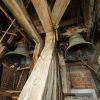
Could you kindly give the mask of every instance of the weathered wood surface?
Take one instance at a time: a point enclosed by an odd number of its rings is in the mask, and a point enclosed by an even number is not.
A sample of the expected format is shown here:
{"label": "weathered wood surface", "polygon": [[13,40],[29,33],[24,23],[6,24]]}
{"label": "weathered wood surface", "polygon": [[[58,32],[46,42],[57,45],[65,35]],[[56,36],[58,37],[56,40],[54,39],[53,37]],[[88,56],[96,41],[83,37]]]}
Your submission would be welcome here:
{"label": "weathered wood surface", "polygon": [[52,20],[54,25],[58,25],[63,15],[71,0],[56,0],[52,11]]}
{"label": "weathered wood surface", "polygon": [[35,47],[33,54],[32,61],[32,65],[30,67],[30,73],[32,71],[40,55],[40,51],[39,48],[40,50],[40,45],[38,44],[36,44]]}
{"label": "weathered wood surface", "polygon": [[[55,58],[55,32],[53,32],[53,27],[52,20],[50,15],[50,11],[48,7],[47,2],[46,0],[32,0],[33,5],[36,10],[37,13],[44,29],[46,33],[46,37],[44,49],[43,49],[39,58],[35,65],[33,70],[32,71],[32,72],[27,81],[18,99],[19,100],[51,100],[55,98],[56,98],[56,100],[60,100],[62,99],[57,99],[57,96],[55,92],[54,94],[54,89],[55,91],[56,92],[58,91],[56,89],[57,85],[56,87],[57,83],[56,85],[57,80],[55,81],[52,79],[56,78],[56,74],[53,72],[57,71],[55,70],[56,65],[54,64],[56,59]],[[59,94],[61,89],[59,89],[59,93],[58,94]],[[60,85],[59,86],[60,88]]]}
{"label": "weathered wood surface", "polygon": [[1,77],[0,89],[5,90],[9,89],[13,89],[13,82],[12,79],[13,81],[14,69],[11,69],[7,66],[3,64],[2,79]]}
{"label": "weathered wood surface", "polygon": [[7,97],[18,96],[19,95],[21,91],[8,90],[0,90],[0,96],[9,96]]}
{"label": "weathered wood surface", "polygon": [[39,18],[44,29],[46,33],[49,32],[53,31],[53,29],[51,17],[49,8],[46,0],[32,0],[32,2],[34,6],[34,8],[35,8]]}
{"label": "weathered wood surface", "polygon": [[60,68],[61,80],[62,86],[62,90],[64,94],[70,93],[70,79],[68,67],[65,62],[64,59],[63,53],[61,52],[58,53],[59,59]]}
{"label": "weathered wood surface", "polygon": [[51,32],[52,33],[47,33],[46,36],[46,43],[44,48],[39,58],[37,63],[35,65],[34,69],[28,79],[18,99],[19,100],[44,100],[46,99],[42,99],[46,97],[46,94],[43,94],[48,92],[46,92],[47,90],[46,88],[48,80],[48,76],[50,72],[49,71],[51,67],[51,62],[54,56],[52,55],[54,55],[55,41],[55,33]]}
{"label": "weathered wood surface", "polygon": [[97,40],[96,46],[96,50],[91,62],[94,64],[97,64],[98,63],[98,59],[100,55],[100,39],[98,42]]}

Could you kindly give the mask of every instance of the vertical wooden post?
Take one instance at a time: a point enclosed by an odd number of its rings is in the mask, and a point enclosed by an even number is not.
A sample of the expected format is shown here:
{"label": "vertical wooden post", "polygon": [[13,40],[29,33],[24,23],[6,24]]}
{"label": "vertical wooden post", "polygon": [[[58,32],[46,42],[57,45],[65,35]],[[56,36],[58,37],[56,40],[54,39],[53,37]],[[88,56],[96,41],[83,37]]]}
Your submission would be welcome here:
{"label": "vertical wooden post", "polygon": [[62,86],[62,90],[64,94],[70,93],[70,80],[69,73],[68,66],[66,66],[66,64],[64,60],[64,57],[62,52],[60,52],[58,53],[59,59],[60,68],[61,78]]}

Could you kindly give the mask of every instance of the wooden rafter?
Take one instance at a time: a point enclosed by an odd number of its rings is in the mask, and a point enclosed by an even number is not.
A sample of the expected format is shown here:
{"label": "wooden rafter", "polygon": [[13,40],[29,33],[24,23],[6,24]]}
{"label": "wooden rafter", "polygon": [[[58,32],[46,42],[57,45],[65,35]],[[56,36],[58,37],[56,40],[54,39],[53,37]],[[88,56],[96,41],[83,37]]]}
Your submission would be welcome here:
{"label": "wooden rafter", "polygon": [[49,32],[53,31],[53,27],[51,26],[53,26],[52,23],[51,16],[50,15],[50,11],[46,0],[32,0],[32,2],[35,8],[39,18],[46,33]]}
{"label": "wooden rafter", "polygon": [[53,8],[52,13],[52,20],[54,25],[58,25],[63,15],[71,0],[56,0],[56,1]]}

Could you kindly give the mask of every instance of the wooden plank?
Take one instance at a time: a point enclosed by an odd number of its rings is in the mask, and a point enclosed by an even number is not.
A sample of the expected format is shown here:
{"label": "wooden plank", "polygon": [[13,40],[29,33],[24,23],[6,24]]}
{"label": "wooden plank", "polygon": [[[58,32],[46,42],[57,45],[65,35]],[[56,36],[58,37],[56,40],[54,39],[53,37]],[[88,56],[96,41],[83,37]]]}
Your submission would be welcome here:
{"label": "wooden plank", "polygon": [[52,11],[52,20],[54,25],[58,25],[63,15],[71,0],[56,0]]}
{"label": "wooden plank", "polygon": [[69,75],[68,66],[66,66],[64,59],[63,53],[61,52],[58,53],[59,58],[60,70],[61,74],[62,88],[63,93],[66,93],[64,94],[69,93],[70,93],[70,79]]}
{"label": "wooden plank", "polygon": [[57,79],[57,70],[58,72],[57,67],[59,66],[57,62],[57,53],[56,56],[54,60],[54,65],[53,63],[54,70],[53,83],[53,88],[52,95],[52,99],[50,100],[58,100],[58,90],[57,92],[58,88],[57,90],[57,84],[59,81]]}
{"label": "wooden plank", "polygon": [[[59,65],[58,61],[59,63],[58,59],[58,55],[56,53],[56,58],[54,64],[55,68],[54,69],[54,76],[53,80],[54,80],[53,86],[52,99],[50,100],[63,100],[61,99],[62,97],[63,96],[59,95],[59,91],[61,92],[63,91],[59,90],[59,87],[60,82],[58,74],[59,72],[59,68],[58,70],[59,66]],[[56,52],[57,52],[57,51],[56,50]],[[60,98],[59,99],[59,97],[60,97]]]}
{"label": "wooden plank", "polygon": [[45,88],[45,92],[43,98],[43,100],[52,100],[53,91],[54,79],[53,81],[54,77],[55,72],[54,74],[55,70],[55,66],[56,68],[55,63],[56,57],[56,53],[54,53],[50,66],[48,77],[47,84],[46,83],[47,86]]}
{"label": "wooden plank", "polygon": [[100,39],[98,42],[97,40],[96,46],[96,50],[94,55],[91,60],[91,61],[93,64],[97,64],[98,63],[98,59],[100,55]]}
{"label": "wooden plank", "polygon": [[50,11],[46,0],[31,0],[34,6],[34,8],[35,8],[39,18],[46,33],[49,32],[53,31],[53,27],[51,26],[53,26],[52,23],[51,16],[50,15]]}
{"label": "wooden plank", "polygon": [[0,96],[7,96],[11,97],[11,94],[7,92],[3,91],[0,91]]}
{"label": "wooden plank", "polygon": [[32,60],[32,64],[30,68],[30,73],[32,71],[37,61],[39,56],[40,56],[40,50],[39,52],[40,45],[38,44],[36,44],[35,47],[33,54]]}
{"label": "wooden plank", "polygon": [[24,86],[24,87],[18,99],[19,100],[44,100],[42,99],[44,94],[45,88],[47,82],[49,70],[51,66],[50,66],[52,58],[53,60],[53,56],[55,45],[55,33],[53,32],[48,33],[46,35],[46,39],[45,46],[36,64],[35,65],[34,69],[30,75],[25,85]]}
{"label": "wooden plank", "polygon": [[0,96],[9,96],[7,97],[18,96],[19,95],[21,91],[8,90],[0,90]]}
{"label": "wooden plank", "polygon": [[18,68],[15,70],[18,71],[26,70],[30,70],[30,69],[29,65],[28,67]]}

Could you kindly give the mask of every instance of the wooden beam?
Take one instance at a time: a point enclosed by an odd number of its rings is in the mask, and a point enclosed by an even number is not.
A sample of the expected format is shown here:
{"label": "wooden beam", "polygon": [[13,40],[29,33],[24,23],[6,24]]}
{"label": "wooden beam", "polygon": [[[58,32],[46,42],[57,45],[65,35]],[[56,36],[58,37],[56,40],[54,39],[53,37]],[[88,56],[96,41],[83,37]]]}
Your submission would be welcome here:
{"label": "wooden beam", "polygon": [[9,96],[7,97],[19,96],[19,95],[21,91],[11,90],[0,90],[0,96]]}
{"label": "wooden beam", "polygon": [[93,24],[93,18],[94,4],[95,0],[91,0],[87,1],[88,0],[83,0],[82,4],[83,4],[82,10],[84,11],[82,12],[83,14],[84,23],[86,27],[87,27],[89,32],[90,32],[90,30]]}
{"label": "wooden beam", "polygon": [[62,90],[64,94],[70,93],[70,87],[71,89],[70,84],[70,79],[68,67],[65,62],[64,59],[63,53],[61,52],[58,53],[59,58],[60,70],[61,76]]}
{"label": "wooden beam", "polygon": [[[75,18],[70,18],[61,20],[60,24],[59,22],[59,27],[62,27],[74,24],[78,23],[77,22],[77,17],[73,17]],[[38,19],[34,18],[36,19],[33,19],[34,24],[36,27],[39,33],[42,34],[40,33],[45,33],[45,32],[43,28]],[[79,20],[82,20],[81,16],[80,18],[79,16]]]}
{"label": "wooden beam", "polygon": [[71,0],[56,0],[56,1],[53,8],[52,13],[52,20],[54,25],[58,25],[63,15]]}
{"label": "wooden beam", "polygon": [[7,96],[11,97],[11,94],[7,92],[3,91],[0,91],[0,96]]}
{"label": "wooden beam", "polygon": [[[73,18],[64,19],[63,18],[59,24],[59,27],[62,27],[74,24],[78,23],[77,22],[77,17],[73,17]],[[82,20],[81,16],[80,18],[79,16],[79,20]]]}
{"label": "wooden beam", "polygon": [[[34,6],[34,8],[35,8],[39,18],[46,33],[48,32],[52,32],[53,31],[53,27],[51,18],[49,8],[46,0],[32,0],[32,2]],[[38,54],[38,44],[35,48],[33,55],[33,63],[31,68],[31,72],[33,68],[32,69],[33,66],[33,64],[34,66],[37,60],[39,55]],[[44,14],[44,12],[45,12],[45,13]]]}
{"label": "wooden beam", "polygon": [[30,68],[30,73],[32,71],[37,61],[39,56],[40,56],[39,53],[39,47],[41,47],[37,44],[36,46],[35,44],[35,48],[33,54],[32,60],[32,64]]}
{"label": "wooden beam", "polygon": [[46,0],[32,0],[32,2],[34,6],[34,8],[35,8],[39,18],[46,33],[49,32],[53,31],[53,29],[52,25],[53,27],[52,22],[50,14],[50,11]]}
{"label": "wooden beam", "polygon": [[18,99],[19,100],[44,100],[42,99],[43,97],[44,95],[45,97],[44,93],[46,90],[46,88],[45,88],[47,85],[48,76],[51,65],[51,62],[53,58],[55,46],[55,33],[53,32],[48,33],[46,35],[46,39],[45,46],[36,64],[35,65],[34,69],[28,79],[25,85],[24,86],[24,87]]}
{"label": "wooden beam", "polygon": [[47,1],[45,0],[32,0],[32,2],[36,10],[41,22],[46,33],[46,37],[44,49],[43,49],[39,58],[34,67],[34,68],[31,73],[18,99],[19,100],[45,100],[49,99],[47,100],[53,100],[51,99],[52,97],[53,85],[53,81],[55,69],[54,70],[55,65],[54,67],[55,55],[54,57],[55,53],[55,32],[53,32],[53,28],[52,21],[50,15],[49,9],[48,8]]}

